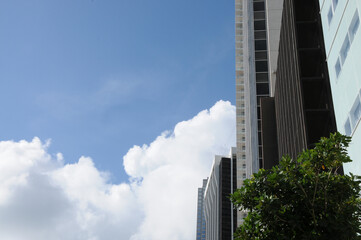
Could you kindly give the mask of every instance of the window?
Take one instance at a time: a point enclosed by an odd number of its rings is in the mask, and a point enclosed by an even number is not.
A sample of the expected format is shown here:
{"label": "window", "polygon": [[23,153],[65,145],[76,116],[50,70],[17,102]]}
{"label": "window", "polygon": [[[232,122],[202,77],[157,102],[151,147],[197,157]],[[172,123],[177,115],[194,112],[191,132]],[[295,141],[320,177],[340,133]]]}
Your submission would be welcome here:
{"label": "window", "polygon": [[361,105],[360,100],[358,95],[357,97],[351,111],[351,116],[352,124],[353,128],[355,128],[357,124],[360,119],[361,115]]}
{"label": "window", "polygon": [[[342,67],[345,62],[352,43],[358,30],[360,23],[359,16],[357,8],[356,11],[354,15],[348,30],[348,32],[342,45],[340,52],[339,57],[336,62],[335,66],[336,76],[338,77],[342,69]],[[336,1],[336,5],[337,3],[339,1]]]}
{"label": "window", "polygon": [[259,31],[254,31],[254,35],[255,39],[266,39],[266,31],[261,30]]}
{"label": "window", "polygon": [[258,50],[267,50],[267,45],[266,40],[256,40],[255,43],[255,48],[256,52]]}
{"label": "window", "polygon": [[243,166],[243,169],[246,169],[246,164],[241,165]]}
{"label": "window", "polygon": [[268,70],[268,62],[266,61],[256,61],[256,72],[267,72]]}
{"label": "window", "polygon": [[247,174],[243,173],[243,179],[246,179],[246,175]]}
{"label": "window", "polygon": [[257,20],[265,19],[265,12],[263,11],[261,12],[255,12],[254,15],[254,19]]}
{"label": "window", "polygon": [[256,86],[256,91],[257,95],[265,95],[269,94],[269,87],[268,83],[257,83]]}
{"label": "window", "polygon": [[347,136],[351,136],[352,130],[351,129],[351,125],[348,117],[347,120],[344,126],[345,132],[345,133]]}
{"label": "window", "polygon": [[332,0],[333,8],[334,9],[336,9],[338,2],[338,0]]}
{"label": "window", "polygon": [[351,22],[351,24],[348,31],[350,42],[352,43],[353,40],[357,32],[360,22],[359,17],[357,9],[356,11]]}
{"label": "window", "polygon": [[256,62],[258,60],[267,60],[267,51],[256,51],[255,54],[255,58]]}
{"label": "window", "polygon": [[360,95],[358,94],[352,107],[349,113],[349,116],[346,121],[344,125],[345,134],[349,136],[351,136],[352,133],[356,127],[361,118],[361,106]]}
{"label": "window", "polygon": [[343,65],[347,57],[349,49],[350,49],[350,43],[348,35],[347,34],[343,44],[341,48],[340,57],[341,55],[341,61]]}
{"label": "window", "polygon": [[335,65],[335,69],[337,78],[338,78],[341,71],[341,67],[340,60],[338,57]]}
{"label": "window", "polygon": [[266,25],[265,20],[256,20],[258,21],[254,21],[254,30],[264,30],[266,29]]}
{"label": "window", "polygon": [[256,73],[256,82],[268,82],[268,74],[266,73]]}
{"label": "window", "polygon": [[254,11],[264,11],[265,9],[264,2],[254,2],[253,7],[254,5]]}
{"label": "window", "polygon": [[327,16],[328,20],[328,21],[329,26],[331,22],[337,6],[338,2],[338,0],[332,0],[332,3],[329,9]]}
{"label": "window", "polygon": [[333,17],[333,13],[332,6],[330,6],[327,16],[328,20],[328,21],[329,26],[331,22]]}

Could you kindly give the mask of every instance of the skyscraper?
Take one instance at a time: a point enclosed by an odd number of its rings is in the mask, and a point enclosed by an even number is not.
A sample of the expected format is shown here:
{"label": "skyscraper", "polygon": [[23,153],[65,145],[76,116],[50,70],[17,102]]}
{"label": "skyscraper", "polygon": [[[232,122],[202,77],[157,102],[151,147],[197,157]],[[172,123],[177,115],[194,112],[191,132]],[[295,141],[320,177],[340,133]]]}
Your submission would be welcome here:
{"label": "skyscraper", "polygon": [[[262,98],[269,97],[272,89],[270,83],[270,79],[274,78],[274,72],[277,66],[277,58],[280,26],[282,7],[282,0],[264,1],[266,0],[235,0],[236,50],[236,88],[237,154],[237,187],[239,188],[243,185],[243,181],[264,166],[261,120],[261,111],[260,104]],[[246,213],[240,211],[238,215],[238,224],[242,224],[242,220]],[[267,23],[269,18],[272,23]]]}
{"label": "skyscraper", "polygon": [[[262,123],[260,128],[265,129],[267,122],[274,121],[277,129],[277,134],[269,139],[263,138],[263,146],[272,145],[277,141],[279,156],[288,155],[295,158],[302,150],[313,147],[315,143],[319,141],[320,137],[327,136],[332,132],[336,132],[336,127],[328,71],[326,63],[326,56],[323,38],[319,3],[318,0],[284,0],[283,13],[282,19],[277,70],[274,92],[274,99],[267,99],[261,100]],[[271,162],[270,166],[276,162],[272,157],[276,155],[271,152],[276,148],[264,148],[263,156],[271,156],[264,162]],[[271,114],[270,107],[274,108],[275,114]]]}
{"label": "skyscraper", "polygon": [[361,118],[361,66],[360,62],[361,50],[360,17],[361,1],[357,0],[345,0],[341,1],[335,0],[319,0],[325,44],[328,68],[330,77],[331,87],[334,104],[336,121],[338,130],[342,133],[352,137],[352,141],[349,148],[349,154],[353,162],[344,165],[345,172],[351,172],[355,174],[361,175],[361,157],[359,148],[361,144],[361,128],[358,126]]}
{"label": "skyscraper", "polygon": [[228,196],[236,189],[236,155],[235,150],[233,147],[229,157],[223,156],[215,156],[210,176],[206,187],[204,199],[204,212],[206,224],[206,240],[233,240],[233,233],[236,229],[237,225],[237,212],[234,208]]}
{"label": "skyscraper", "polygon": [[205,240],[206,238],[206,226],[204,212],[204,197],[206,186],[208,181],[208,177],[207,179],[203,179],[203,184],[201,188],[198,188],[197,208],[197,225],[196,240]]}

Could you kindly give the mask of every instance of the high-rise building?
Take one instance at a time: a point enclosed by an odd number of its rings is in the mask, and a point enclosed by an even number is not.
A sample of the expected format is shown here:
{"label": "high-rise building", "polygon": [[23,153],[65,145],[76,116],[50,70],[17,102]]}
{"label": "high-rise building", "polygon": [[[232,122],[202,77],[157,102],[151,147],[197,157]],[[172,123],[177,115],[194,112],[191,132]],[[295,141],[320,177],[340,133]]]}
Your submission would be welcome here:
{"label": "high-rise building", "polygon": [[196,240],[205,240],[206,238],[205,233],[206,235],[206,226],[204,212],[204,195],[206,187],[208,181],[208,177],[207,179],[203,179],[203,184],[201,188],[198,188],[197,208],[197,225]]}
{"label": "high-rise building", "polygon": [[[265,98],[261,100],[261,111],[262,115],[261,128],[264,129],[263,144],[264,145],[263,152],[265,164],[270,167],[277,162],[276,155],[288,155],[295,158],[302,150],[313,147],[315,143],[319,141],[320,137],[327,136],[332,132],[336,132],[336,124],[334,114],[328,71],[326,63],[326,56],[322,30],[319,2],[318,0],[284,0],[276,78],[274,90],[274,98]],[[266,132],[269,132],[270,128],[269,124],[273,122],[276,131],[266,136]],[[274,145],[278,142],[278,153],[274,154],[275,147],[265,147]],[[274,109],[273,114],[271,109]]]}
{"label": "high-rise building", "polygon": [[[237,187],[239,188],[243,185],[243,181],[264,166],[263,147],[261,121],[261,109],[260,104],[262,98],[269,97],[272,89],[272,85],[270,85],[270,80],[274,79],[277,66],[277,59],[282,9],[282,0],[274,0],[270,1],[260,0],[235,0],[236,48],[236,88],[237,154]],[[247,213],[239,211],[238,216],[238,225],[242,223],[242,220]]]}
{"label": "high-rise building", "polygon": [[350,172],[361,175],[361,156],[360,152],[361,138],[361,128],[359,124],[361,117],[361,65],[360,61],[361,51],[360,17],[361,1],[357,0],[319,0],[322,23],[325,42],[327,61],[330,78],[332,94],[338,131],[352,137],[352,141],[349,148],[349,154],[353,162],[344,164],[345,173]]}
{"label": "high-rise building", "polygon": [[204,211],[206,226],[206,240],[232,240],[234,231],[236,230],[237,224],[237,212],[234,208],[228,196],[236,190],[236,155],[235,148],[233,148],[230,157],[219,156],[215,156],[210,176],[206,187],[204,199]]}
{"label": "high-rise building", "polygon": [[264,166],[263,155],[261,119],[261,112],[260,103],[262,98],[269,97],[272,89],[270,81],[275,79],[275,74],[277,67],[277,61],[281,21],[283,0],[275,0],[271,1],[259,0],[235,0],[236,16],[236,94],[237,124],[237,156],[238,166],[242,166],[247,165],[245,169],[240,167],[237,171],[237,186],[241,187],[245,178],[250,176]]}

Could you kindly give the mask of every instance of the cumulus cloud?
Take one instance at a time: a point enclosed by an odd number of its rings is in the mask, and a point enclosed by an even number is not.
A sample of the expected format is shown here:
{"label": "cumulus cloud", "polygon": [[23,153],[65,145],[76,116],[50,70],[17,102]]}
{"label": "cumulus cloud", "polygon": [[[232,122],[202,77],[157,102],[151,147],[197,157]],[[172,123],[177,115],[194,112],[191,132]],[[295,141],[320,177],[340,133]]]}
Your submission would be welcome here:
{"label": "cumulus cloud", "polygon": [[143,240],[161,240],[169,239],[176,240],[191,239],[195,237],[197,187],[201,185],[203,179],[209,174],[214,154],[227,154],[231,146],[235,145],[235,108],[229,102],[219,101],[209,110],[204,110],[191,119],[177,124],[173,131],[164,132],[148,145],[133,146],[123,158],[125,170],[129,176],[129,181],[119,184],[114,184],[109,181],[109,174],[98,170],[90,157],[81,157],[75,164],[65,164],[61,154],[52,155],[48,153],[49,142],[43,144],[37,137],[30,141],[0,141],[0,238],[10,240],[34,239],[39,240],[47,239],[58,240],[113,240],[120,239]]}

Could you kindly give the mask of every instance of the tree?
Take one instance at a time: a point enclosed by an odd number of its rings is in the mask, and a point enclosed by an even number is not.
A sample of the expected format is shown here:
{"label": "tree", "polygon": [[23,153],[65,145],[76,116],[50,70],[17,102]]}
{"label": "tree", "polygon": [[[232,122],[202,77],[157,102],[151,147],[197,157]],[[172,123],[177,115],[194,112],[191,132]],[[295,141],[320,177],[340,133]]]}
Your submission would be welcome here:
{"label": "tree", "polygon": [[295,161],[287,156],[283,157],[278,165],[269,170],[262,169],[244,182],[244,186],[231,195],[231,199],[237,208],[248,211],[248,216],[244,219],[244,223],[237,230],[236,239],[268,240],[295,239],[338,239],[342,240],[353,239],[361,239],[360,222],[361,218],[360,183],[360,176],[337,174],[343,163],[352,162],[346,150],[351,140],[349,137],[336,133],[327,138],[323,138],[316,144],[314,149],[306,150],[301,153]]}

